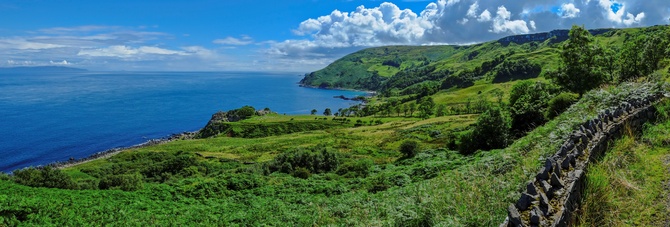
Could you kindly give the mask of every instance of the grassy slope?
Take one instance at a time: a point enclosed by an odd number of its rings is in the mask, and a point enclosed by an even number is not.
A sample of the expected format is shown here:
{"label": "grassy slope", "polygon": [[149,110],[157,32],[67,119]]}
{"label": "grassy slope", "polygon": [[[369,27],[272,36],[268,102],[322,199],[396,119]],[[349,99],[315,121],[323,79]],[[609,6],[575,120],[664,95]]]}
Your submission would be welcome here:
{"label": "grassy slope", "polygon": [[[670,180],[668,174],[670,159],[670,119],[663,117],[657,125],[648,125],[644,130],[643,135],[636,135],[629,132],[626,137],[617,141],[599,163],[591,166],[587,175],[587,186],[580,216],[582,226],[665,226],[670,220],[670,212],[668,204],[669,193],[667,184]],[[669,106],[667,101],[660,110],[666,114]]]}
{"label": "grassy slope", "polygon": [[[382,79],[390,77],[403,70],[422,68],[426,62],[435,68],[434,72],[449,70],[455,73],[464,70],[472,70],[486,62],[499,56],[513,52],[515,53],[506,59],[510,60],[527,59],[533,63],[542,64],[543,72],[542,77],[544,73],[558,68],[560,48],[563,43],[553,43],[551,39],[546,41],[521,44],[512,43],[508,45],[503,45],[495,41],[466,46],[427,46],[419,47],[393,46],[370,48],[348,55],[338,60],[321,70],[312,73],[306,77],[304,83],[313,86],[319,86],[325,83],[332,87],[360,89],[376,89],[365,84],[374,74],[379,75]],[[627,37],[645,33],[653,33],[663,26],[658,27],[618,29],[596,36],[596,42],[613,50],[620,49]],[[381,65],[385,60],[401,59],[404,63],[399,67]],[[493,72],[489,72],[486,76],[491,76]]]}

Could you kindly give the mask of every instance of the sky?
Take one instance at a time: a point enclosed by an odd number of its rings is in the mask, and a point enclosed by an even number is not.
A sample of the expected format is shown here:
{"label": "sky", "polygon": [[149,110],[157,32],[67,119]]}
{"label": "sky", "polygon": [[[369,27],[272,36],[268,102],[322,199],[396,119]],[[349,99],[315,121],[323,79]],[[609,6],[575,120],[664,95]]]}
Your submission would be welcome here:
{"label": "sky", "polygon": [[573,25],[582,25],[589,29],[639,27],[670,23],[670,1],[664,0],[413,0],[380,1],[374,0],[218,0],[126,0],[104,1],[78,0],[0,0],[0,67],[33,66],[66,66],[101,71],[260,71],[305,73],[322,68],[345,55],[365,48],[388,45],[414,45],[469,44],[493,40],[512,35],[545,32],[557,29],[568,29]]}

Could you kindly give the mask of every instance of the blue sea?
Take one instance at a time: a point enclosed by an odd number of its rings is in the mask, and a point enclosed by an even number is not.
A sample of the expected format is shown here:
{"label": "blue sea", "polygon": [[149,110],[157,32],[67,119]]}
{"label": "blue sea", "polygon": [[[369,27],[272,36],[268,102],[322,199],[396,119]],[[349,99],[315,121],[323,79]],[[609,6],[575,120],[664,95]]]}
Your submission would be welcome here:
{"label": "blue sea", "polygon": [[207,123],[213,113],[250,105],[260,109],[267,107],[281,114],[309,114],[310,110],[317,109],[321,113],[326,108],[336,109],[348,107],[356,102],[333,98],[340,95],[351,97],[365,94],[363,92],[315,89],[299,87],[297,83],[302,77],[294,74],[249,73],[151,72],[125,72],[41,73],[0,73],[0,171],[7,172],[24,167],[44,165],[57,161],[66,161],[71,158],[80,159],[108,149],[128,146],[186,131],[197,131]]}

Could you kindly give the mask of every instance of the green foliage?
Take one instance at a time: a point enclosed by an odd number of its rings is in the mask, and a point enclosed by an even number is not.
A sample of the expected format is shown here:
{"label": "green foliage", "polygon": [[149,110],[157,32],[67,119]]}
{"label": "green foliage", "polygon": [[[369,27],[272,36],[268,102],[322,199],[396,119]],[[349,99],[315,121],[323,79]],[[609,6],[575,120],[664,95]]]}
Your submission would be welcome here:
{"label": "green foliage", "polygon": [[307,169],[302,167],[298,167],[293,173],[292,175],[295,177],[303,179],[307,179],[311,176],[311,172]]}
{"label": "green foliage", "polygon": [[332,112],[330,108],[326,108],[323,113],[323,115],[328,116],[332,115]]}
{"label": "green foliage", "polygon": [[660,68],[659,64],[661,60],[665,55],[663,48],[668,42],[666,38],[662,38],[663,35],[667,36],[667,31],[658,31],[651,34],[646,34],[641,36],[633,37],[625,43],[619,57],[619,64],[620,70],[619,81],[629,81],[634,80],[642,76],[645,76]]}
{"label": "green foliage", "polygon": [[554,74],[552,79],[559,85],[570,91],[580,94],[580,96],[586,92],[601,85],[605,79],[604,73],[601,69],[603,66],[600,56],[602,51],[599,46],[594,44],[593,38],[589,32],[582,27],[577,26],[573,26],[569,33],[570,37],[566,44],[563,47],[561,54],[562,63],[558,72]]}
{"label": "green foliage", "polygon": [[425,97],[427,98],[422,98],[419,102],[419,109],[421,118],[426,119],[433,115],[435,107],[435,102],[434,102],[432,97]]}
{"label": "green foliage", "polygon": [[498,107],[491,107],[478,117],[473,130],[469,133],[462,135],[460,139],[459,152],[464,155],[471,154],[478,150],[487,150],[503,148],[507,146],[510,139],[511,121],[507,115]]}
{"label": "green foliage", "polygon": [[373,161],[369,159],[359,159],[347,162],[346,162],[339,166],[336,172],[338,174],[348,178],[364,178],[368,176],[371,170],[374,165]]}
{"label": "green foliage", "polygon": [[559,115],[569,108],[570,106],[578,101],[578,95],[571,93],[566,93],[564,92],[552,98],[548,103],[548,105],[544,115],[547,119],[552,119]]}
{"label": "green foliage", "polygon": [[400,146],[400,150],[399,150],[404,156],[402,157],[409,158],[413,157],[418,153],[419,149],[419,145],[417,141],[413,140],[405,140]]}
{"label": "green foliage", "polygon": [[257,138],[280,135],[288,134],[307,131],[328,129],[333,128],[344,127],[341,123],[331,121],[315,120],[302,120],[300,121],[274,122],[221,122],[211,123],[207,125],[200,131],[200,135],[204,138],[222,134],[230,137],[251,138]]}
{"label": "green foliage", "polygon": [[249,106],[245,106],[239,109],[235,110],[234,110],[233,114],[237,115],[241,117],[241,119],[247,119],[255,115],[256,111],[254,107]]}
{"label": "green foliage", "polygon": [[297,170],[302,167],[312,173],[322,173],[334,171],[338,168],[340,161],[337,153],[330,148],[321,146],[313,149],[304,149],[300,148],[285,152],[276,156],[268,165],[269,172],[276,172],[280,171],[286,173],[291,173],[289,172],[285,172],[292,169]]}
{"label": "green foliage", "polygon": [[133,191],[138,190],[143,188],[143,182],[142,175],[138,173],[132,174],[108,175],[100,179],[99,188],[102,189],[119,189],[125,191]]}
{"label": "green foliage", "polygon": [[544,113],[553,94],[557,92],[557,89],[546,83],[529,81],[521,81],[513,86],[510,92],[509,104],[510,106],[510,113],[512,121],[511,126],[518,136],[545,123],[546,121]]}
{"label": "green foliage", "polygon": [[310,113],[311,115],[315,115],[318,111],[316,109],[312,109]]}
{"label": "green foliage", "polygon": [[57,188],[64,189],[76,189],[77,187],[69,175],[65,174],[58,169],[47,166],[42,168],[28,168],[19,170],[15,170],[13,173],[12,179],[17,183],[28,186],[35,187]]}
{"label": "green foliage", "polygon": [[493,81],[494,83],[498,83],[511,81],[529,79],[538,77],[542,71],[542,67],[538,64],[531,63],[531,62],[524,58],[525,59],[506,61],[498,66]]}

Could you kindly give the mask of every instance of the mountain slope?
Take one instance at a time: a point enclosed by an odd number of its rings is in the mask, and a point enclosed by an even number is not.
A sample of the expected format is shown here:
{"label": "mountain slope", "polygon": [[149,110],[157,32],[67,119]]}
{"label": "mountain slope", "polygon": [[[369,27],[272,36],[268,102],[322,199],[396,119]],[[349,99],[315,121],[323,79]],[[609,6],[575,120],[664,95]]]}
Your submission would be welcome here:
{"label": "mountain slope", "polygon": [[[348,55],[334,62],[323,69],[307,74],[300,84],[306,86],[328,88],[337,88],[385,91],[396,89],[401,92],[411,86],[428,81],[433,81],[442,85],[446,79],[453,77],[448,85],[456,85],[460,84],[466,87],[472,84],[475,80],[484,79],[493,80],[497,72],[502,70],[498,66],[504,63],[512,65],[517,64],[517,60],[526,59],[533,65],[538,64],[544,71],[556,69],[562,43],[568,38],[569,30],[557,30],[550,32],[506,37],[499,40],[479,44],[464,46],[392,46],[369,48]],[[621,38],[640,29],[598,29],[589,31],[607,43],[616,43],[617,37]],[[543,74],[539,72],[530,77],[536,77]],[[498,79],[500,83],[511,79]],[[651,27],[642,29],[646,30],[655,29]]]}

